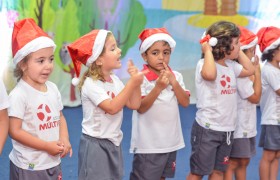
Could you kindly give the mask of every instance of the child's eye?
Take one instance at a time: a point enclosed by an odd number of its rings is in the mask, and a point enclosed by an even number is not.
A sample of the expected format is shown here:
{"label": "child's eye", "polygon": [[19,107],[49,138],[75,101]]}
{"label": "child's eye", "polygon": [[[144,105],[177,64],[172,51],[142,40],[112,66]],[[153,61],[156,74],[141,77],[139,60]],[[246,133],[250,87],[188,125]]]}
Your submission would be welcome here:
{"label": "child's eye", "polygon": [[166,55],[170,55],[170,51],[167,51],[163,53]]}
{"label": "child's eye", "polygon": [[152,55],[158,55],[158,52],[152,52]]}

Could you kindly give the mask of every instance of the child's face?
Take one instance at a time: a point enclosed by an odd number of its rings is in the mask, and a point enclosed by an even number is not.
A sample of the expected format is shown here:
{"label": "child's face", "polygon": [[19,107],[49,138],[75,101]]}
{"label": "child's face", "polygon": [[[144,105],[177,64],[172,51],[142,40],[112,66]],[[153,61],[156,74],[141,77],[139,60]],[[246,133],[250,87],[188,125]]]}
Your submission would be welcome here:
{"label": "child's face", "polygon": [[105,52],[99,57],[100,61],[102,64],[102,70],[105,71],[109,71],[109,72],[113,70],[114,69],[119,69],[121,66],[121,59],[120,61],[121,53],[121,49],[119,48],[118,47],[115,39],[113,35],[110,35],[107,39],[104,46],[105,50]]}
{"label": "child's face", "polygon": [[238,57],[240,49],[240,44],[239,37],[235,37],[237,38],[232,38],[232,42],[231,44],[232,50],[230,54],[225,56],[227,57],[225,58],[233,60],[234,59],[238,59]]}
{"label": "child's face", "polygon": [[30,54],[28,59],[26,63],[24,63],[20,66],[23,72],[23,80],[24,80],[30,85],[35,88],[37,88],[45,84],[53,70],[54,65],[53,61],[54,61],[53,47],[47,47],[49,48],[44,48]]}
{"label": "child's face", "polygon": [[273,54],[274,56],[273,55],[272,61],[275,61],[280,62],[280,46],[278,49],[274,50]]}
{"label": "child's face", "polygon": [[149,66],[154,72],[158,73],[162,70],[164,69],[163,61],[167,66],[169,63],[171,53],[171,49],[169,44],[167,42],[163,41],[157,41],[144,53],[142,53],[142,55],[143,59],[147,62]]}
{"label": "child's face", "polygon": [[256,46],[254,46],[250,48],[245,51],[245,55],[251,60],[254,56],[255,58],[255,52]]}

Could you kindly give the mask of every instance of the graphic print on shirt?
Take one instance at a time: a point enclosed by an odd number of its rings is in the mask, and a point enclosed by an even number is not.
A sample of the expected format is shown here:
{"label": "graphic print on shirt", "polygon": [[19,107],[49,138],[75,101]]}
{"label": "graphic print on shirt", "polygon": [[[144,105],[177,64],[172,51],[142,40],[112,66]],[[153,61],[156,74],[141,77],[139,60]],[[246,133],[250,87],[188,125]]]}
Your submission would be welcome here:
{"label": "graphic print on shirt", "polygon": [[[37,117],[39,121],[41,121],[39,125],[39,130],[42,131],[40,130],[45,130],[57,127],[59,126],[59,118],[52,118],[52,113],[48,105],[46,104],[40,104],[37,109]],[[52,119],[53,119],[53,121],[49,121]]]}
{"label": "graphic print on shirt", "polygon": [[112,100],[115,96],[114,92],[108,91],[107,92],[107,93],[111,98]]}
{"label": "graphic print on shirt", "polygon": [[231,86],[231,78],[228,76],[224,74],[224,76],[223,74],[220,78],[221,91],[221,95],[228,94],[232,94],[236,93],[236,88]]}

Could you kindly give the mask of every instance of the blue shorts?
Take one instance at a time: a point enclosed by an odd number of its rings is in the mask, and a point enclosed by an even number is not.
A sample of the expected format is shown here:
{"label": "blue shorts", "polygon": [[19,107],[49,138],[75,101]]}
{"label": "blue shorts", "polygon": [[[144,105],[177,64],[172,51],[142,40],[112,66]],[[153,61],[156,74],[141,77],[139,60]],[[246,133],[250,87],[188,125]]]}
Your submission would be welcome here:
{"label": "blue shorts", "polygon": [[232,148],[230,157],[235,158],[250,158],[256,154],[256,138],[254,137],[250,137],[252,138],[240,138],[234,139],[233,145]]}
{"label": "blue shorts", "polygon": [[279,151],[280,149],[280,125],[262,125],[261,128],[261,133],[259,143],[259,147],[261,147],[265,149],[275,151]]}
{"label": "blue shorts", "polygon": [[192,127],[191,136],[191,142],[192,150],[190,160],[190,168],[192,174],[196,174],[202,176],[211,174],[213,170],[216,170],[224,172],[226,171],[229,162],[229,158],[232,147],[233,139],[233,132],[224,132],[207,129],[199,125],[195,120]]}

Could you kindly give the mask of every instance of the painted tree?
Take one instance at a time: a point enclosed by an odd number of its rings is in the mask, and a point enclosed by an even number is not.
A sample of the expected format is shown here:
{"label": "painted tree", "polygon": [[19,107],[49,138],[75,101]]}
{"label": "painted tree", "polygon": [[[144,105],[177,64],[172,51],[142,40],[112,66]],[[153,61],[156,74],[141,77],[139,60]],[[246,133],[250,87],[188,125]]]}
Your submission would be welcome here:
{"label": "painted tree", "polygon": [[220,15],[225,16],[232,16],[237,14],[237,0],[222,0],[221,9]]}
{"label": "painted tree", "polygon": [[218,9],[217,0],[205,0],[204,3],[204,15],[218,15]]}

